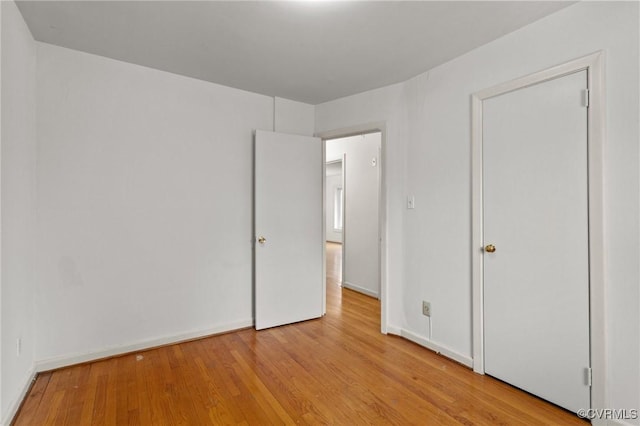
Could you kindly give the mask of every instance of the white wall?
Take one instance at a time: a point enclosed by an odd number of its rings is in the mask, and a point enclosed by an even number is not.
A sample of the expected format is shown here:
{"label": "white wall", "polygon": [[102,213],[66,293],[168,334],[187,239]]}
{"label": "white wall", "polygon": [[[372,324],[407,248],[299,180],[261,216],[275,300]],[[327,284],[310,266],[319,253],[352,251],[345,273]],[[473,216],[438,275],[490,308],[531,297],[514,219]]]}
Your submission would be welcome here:
{"label": "white wall", "polygon": [[[37,57],[38,215],[37,360],[63,358],[175,336],[228,328],[251,320],[250,217],[251,181],[251,129],[257,128],[309,134],[310,107],[282,101],[284,114],[274,116],[274,99],[166,73],[38,43]],[[382,289],[389,332],[406,332],[467,359],[471,354],[470,209],[470,93],[602,49],[607,53],[607,107],[608,139],[605,151],[605,225],[610,407],[633,408],[640,406],[639,219],[638,88],[638,3],[581,2],[409,81],[316,106],[315,129],[318,133],[378,127],[383,122],[385,158],[384,173],[387,231],[382,240],[389,259],[382,265],[389,290]],[[33,46],[13,3],[2,2],[2,198],[1,367],[3,415],[28,372],[33,345],[28,268],[34,202],[28,196],[33,180],[33,127],[25,123],[33,119],[29,74]],[[420,312],[419,300],[433,302],[433,336]],[[15,336],[22,333],[23,357],[15,359]],[[416,210],[405,211],[405,195],[416,195]],[[11,133],[23,136],[24,144],[14,145]],[[17,261],[5,272],[10,256]]]}
{"label": "white wall", "polygon": [[[40,365],[53,366],[83,359],[84,354],[101,354],[184,337],[252,325],[252,266],[251,262],[252,218],[252,130],[272,128],[274,122],[272,98],[54,46],[38,43],[38,128],[39,235],[37,321],[38,338],[37,355]],[[308,106],[295,104],[283,112],[308,118]],[[296,121],[281,116],[278,122]]]}
{"label": "white wall", "polygon": [[[630,408],[640,406],[640,318],[639,307],[639,213],[638,91],[638,4],[634,2],[580,2],[404,83],[319,105],[316,109],[316,127],[318,131],[354,126],[369,121],[386,121],[390,128],[387,135],[388,177],[389,244],[405,240],[399,249],[405,259],[404,264],[390,252],[389,271],[389,329],[429,344],[464,362],[470,362],[472,330],[471,325],[470,214],[470,95],[474,92],[603,49],[607,56],[606,75],[608,139],[605,148],[605,235],[606,269],[610,408]],[[432,302],[432,336],[427,318],[421,315],[421,299]],[[415,194],[416,210],[404,210],[405,196]],[[406,184],[400,171],[404,163],[406,167]]]}
{"label": "white wall", "polygon": [[326,165],[325,198],[325,207],[326,211],[325,226],[326,241],[341,243],[342,241],[342,234],[341,230],[336,230],[334,226],[335,195],[337,189],[342,187],[342,162],[335,162]]}
{"label": "white wall", "polygon": [[[469,134],[470,128],[469,95],[475,91],[603,49],[607,56],[606,85],[607,89],[608,139],[605,150],[605,251],[608,255],[606,273],[608,292],[610,377],[612,406],[618,408],[637,406],[640,399],[640,357],[638,342],[640,319],[638,312],[638,219],[640,215],[638,211],[638,3],[583,3],[575,5],[407,82],[406,89],[409,111],[409,132],[407,192],[416,194],[416,209],[407,214],[405,231],[406,269],[406,294],[414,295],[413,300],[430,300],[432,304],[432,340],[466,355],[471,355],[470,264],[470,163]],[[425,335],[427,321],[420,313],[419,302],[405,306],[407,317],[404,327],[417,334]]]}
{"label": "white wall", "polygon": [[[374,297],[379,297],[379,214],[379,151],[381,144],[381,133],[372,133],[364,135],[360,135],[326,141],[326,161],[334,161],[340,159],[346,154],[344,166],[345,183],[344,187],[345,195],[345,214],[343,232],[343,248],[344,252],[343,279],[344,286],[364,293]],[[376,166],[372,165],[372,159],[376,159]]]}
{"label": "white wall", "polygon": [[[1,323],[0,333],[1,339],[1,390],[0,421],[6,423],[15,411],[31,379],[35,345],[34,321],[36,213],[36,169],[35,88],[36,51],[34,41],[13,1],[1,1],[0,5],[1,21],[1,111],[0,118],[1,136],[1,228],[2,232],[0,297]],[[17,355],[16,339],[21,339],[21,354]]]}
{"label": "white wall", "polygon": [[[2,2],[2,195],[1,368],[1,417],[6,421],[12,417],[34,369],[45,369],[148,346],[249,325],[253,322],[251,270],[252,130],[264,129],[311,135],[314,129],[314,109],[311,105],[263,96],[33,41],[14,3]],[[16,356],[16,338],[23,340],[21,357]]]}
{"label": "white wall", "polygon": [[313,105],[303,103],[282,98],[274,97],[275,114],[274,119],[274,131],[284,133],[295,134],[305,136],[313,136],[315,128],[315,110]]}

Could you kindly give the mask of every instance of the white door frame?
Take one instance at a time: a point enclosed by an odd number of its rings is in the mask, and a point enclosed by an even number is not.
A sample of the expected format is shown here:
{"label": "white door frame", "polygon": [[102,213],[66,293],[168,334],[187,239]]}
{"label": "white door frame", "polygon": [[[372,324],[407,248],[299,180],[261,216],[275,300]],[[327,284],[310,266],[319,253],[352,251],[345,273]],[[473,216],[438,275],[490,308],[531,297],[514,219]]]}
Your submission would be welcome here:
{"label": "white door frame", "polygon": [[607,408],[606,367],[606,326],[603,235],[603,149],[605,137],[604,54],[600,50],[599,52],[474,93],[472,99],[472,254],[473,362],[473,368],[476,373],[484,374],[483,251],[483,197],[482,190],[483,162],[482,155],[483,149],[482,128],[483,100],[583,70],[587,70],[587,85],[589,93],[588,122],[588,179],[589,249],[590,351],[592,373],[591,408]]}
{"label": "white door frame", "polygon": [[[343,154],[342,158],[338,159],[339,160],[326,161],[326,141],[323,140],[323,157],[325,160],[325,171],[323,191],[325,194],[325,199],[323,205],[323,219],[326,227],[327,214],[333,214],[327,211],[326,198],[327,191],[326,182],[327,178],[326,173],[326,166],[334,164],[340,163],[341,167],[341,179],[340,183],[342,190],[342,212],[341,216],[342,224],[342,229],[340,230],[341,238],[341,244],[344,244],[345,224],[345,215],[346,211],[345,207],[346,203],[345,180],[345,174],[346,154]],[[342,249],[342,261],[340,279],[340,286],[344,278],[345,251]],[[326,293],[325,295],[325,300],[323,303],[323,312],[326,313]],[[325,251],[325,271],[326,269],[326,249]],[[325,240],[326,238],[326,228],[325,230]],[[326,279],[326,273],[325,275],[325,281]]]}
{"label": "white door frame", "polygon": [[[323,142],[323,167],[326,167],[326,141],[330,139],[335,139],[377,132],[381,132],[381,144],[379,164],[380,169],[378,174],[379,184],[379,262],[379,281],[380,289],[379,294],[381,305],[381,332],[387,335],[388,321],[388,308],[387,304],[388,284],[386,273],[388,261],[388,256],[386,244],[387,236],[387,212],[386,175],[385,171],[386,165],[386,122],[376,122],[366,124],[351,126],[350,127],[316,133],[314,136],[321,138]],[[326,313],[326,258],[323,279],[323,283],[325,287],[323,299],[323,308]],[[343,158],[343,176],[346,176],[346,159]],[[343,245],[344,241],[345,224],[343,221]],[[326,216],[322,226],[326,228]],[[323,208],[326,214],[326,204]],[[326,235],[326,229],[323,229],[324,234]],[[326,169],[322,172],[326,175]],[[323,186],[323,192],[327,190]],[[344,204],[342,208],[347,208]]]}
{"label": "white door frame", "polygon": [[[346,252],[345,247],[346,235],[347,191],[346,171],[347,165],[347,160],[346,153],[343,153],[342,158],[340,161],[342,165],[341,181],[342,189],[342,210],[341,219],[342,223],[341,238],[342,247],[341,254],[340,283],[342,287],[344,283],[346,260]],[[326,155],[326,140],[323,139],[323,148]],[[325,266],[326,268],[326,261]]]}
{"label": "white door frame", "polygon": [[[340,164],[341,169],[340,180],[340,188],[344,189],[344,164],[345,160],[343,154],[343,157],[339,159],[325,162],[325,167],[336,164]],[[327,215],[334,216],[332,212],[327,212],[327,204],[323,207],[325,219],[325,224],[327,219]],[[343,202],[342,209],[342,223],[344,226],[344,193],[343,191],[342,202]],[[325,197],[327,196],[326,189],[327,191],[326,185],[326,181],[327,177],[326,172],[326,168],[324,177],[325,181]],[[340,229],[341,239],[341,243],[343,240],[343,233]],[[333,228],[334,232],[337,229]],[[325,146],[323,142],[323,149]],[[326,152],[325,154],[325,161],[326,159]],[[326,197],[325,202],[326,204]],[[326,240],[326,234],[325,237]]]}

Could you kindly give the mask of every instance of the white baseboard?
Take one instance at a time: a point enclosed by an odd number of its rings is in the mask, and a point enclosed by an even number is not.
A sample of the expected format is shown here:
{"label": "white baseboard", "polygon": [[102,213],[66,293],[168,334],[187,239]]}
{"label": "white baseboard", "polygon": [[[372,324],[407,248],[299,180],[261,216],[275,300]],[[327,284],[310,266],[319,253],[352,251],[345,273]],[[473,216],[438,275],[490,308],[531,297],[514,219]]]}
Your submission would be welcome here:
{"label": "white baseboard", "polygon": [[7,411],[0,425],[10,425],[18,411],[31,386],[31,385],[37,374],[35,368],[32,367],[28,372],[25,378],[22,383],[20,391],[16,399],[9,404]]}
{"label": "white baseboard", "polygon": [[117,346],[100,350],[80,354],[68,355],[37,361],[35,363],[35,372],[43,372],[82,363],[152,348],[164,345],[173,344],[217,334],[229,332],[236,330],[253,326],[254,322],[252,318],[245,320],[224,324],[208,329],[189,332],[147,340],[127,345]]}
{"label": "white baseboard", "polygon": [[396,336],[401,336],[401,332],[402,330],[401,328],[394,325],[387,324],[387,334],[398,335]]}
{"label": "white baseboard", "polygon": [[417,334],[404,329],[400,329],[400,333],[398,335],[424,347],[464,365],[470,368],[473,366],[473,358],[460,354],[457,352]]}
{"label": "white baseboard", "polygon": [[343,287],[359,292],[375,298],[379,298],[379,297],[378,293],[360,286],[344,281],[343,280],[342,285]]}

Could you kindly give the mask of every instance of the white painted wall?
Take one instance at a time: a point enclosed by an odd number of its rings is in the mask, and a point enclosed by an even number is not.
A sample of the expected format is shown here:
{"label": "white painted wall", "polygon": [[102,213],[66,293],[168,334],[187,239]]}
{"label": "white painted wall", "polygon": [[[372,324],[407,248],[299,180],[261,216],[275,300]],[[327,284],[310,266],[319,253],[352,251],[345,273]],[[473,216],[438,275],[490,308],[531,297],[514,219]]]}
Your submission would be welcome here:
{"label": "white painted wall", "polygon": [[305,136],[314,136],[315,124],[315,109],[313,105],[281,98],[275,96],[274,101],[275,108],[274,131],[284,133],[295,134]]}
{"label": "white painted wall", "polygon": [[[46,369],[133,349],[245,326],[252,324],[251,244],[252,136],[253,129],[272,129],[276,123],[283,132],[312,134],[314,129],[314,106],[282,99],[276,99],[53,46],[34,42],[13,2],[2,2],[2,228],[2,269],[1,414],[5,422],[13,415],[34,369]],[[22,338],[22,355],[16,357],[16,340]]]}
{"label": "white painted wall", "polygon": [[[360,135],[326,141],[326,161],[334,161],[342,158],[346,153],[346,160],[344,165],[345,183],[344,187],[345,195],[345,214],[343,234],[344,263],[343,268],[343,285],[374,297],[379,297],[379,214],[379,151],[381,144],[381,132],[364,135]],[[371,163],[374,158],[376,162],[375,166]]]}
{"label": "white painted wall", "polygon": [[336,189],[342,187],[342,162],[334,162],[326,166],[325,199],[325,204],[326,214],[325,221],[326,241],[341,243],[342,241],[342,232],[334,228],[334,216]]}
{"label": "white painted wall", "polygon": [[[310,109],[304,105],[279,120],[273,118],[274,99],[94,56],[38,43],[37,103],[38,165],[38,279],[36,359],[40,361],[123,347],[247,323],[251,316],[250,263],[251,129],[259,128],[307,134]],[[389,259],[382,266],[389,289],[382,288],[389,331],[419,338],[463,360],[471,355],[469,95],[474,91],[602,49],[607,53],[608,139],[605,151],[605,223],[610,408],[640,407],[639,219],[638,92],[638,3],[581,2],[409,81],[315,106],[316,132],[385,127],[386,234],[382,238]],[[9,114],[31,114],[29,96],[11,100],[7,87],[30,89],[27,74],[8,71],[21,62],[30,68],[29,40],[23,30],[18,38],[6,36],[8,29],[23,26],[12,3],[2,2],[2,221],[2,391],[3,413],[29,367],[24,359],[11,361],[13,325],[24,318],[23,355],[28,353],[29,317],[4,306],[29,300],[28,287],[11,287],[8,276],[25,276],[24,263],[11,274],[5,271],[7,256],[29,250],[29,232],[23,222],[19,226],[27,238],[8,252],[7,225],[11,207],[33,214],[32,203],[24,198],[30,180],[32,127],[5,117]],[[433,336],[428,335],[428,325],[417,302],[426,298],[433,303]],[[14,131],[28,136],[18,150],[9,150],[4,137]],[[416,210],[405,211],[405,195],[416,194]],[[27,164],[19,178],[14,164]],[[23,57],[6,67],[7,57]],[[306,118],[299,128],[296,114]]]}
{"label": "white painted wall", "polygon": [[[0,4],[1,22],[1,80],[0,84],[2,96],[0,113],[1,143],[1,226],[2,231],[0,296],[1,326],[1,366],[0,370],[1,386],[0,421],[6,424],[15,411],[31,379],[34,356],[35,335],[34,324],[36,213],[36,177],[35,86],[36,52],[35,43],[14,2],[3,0]],[[21,352],[18,357],[16,341],[21,338]]]}
{"label": "white painted wall", "polygon": [[[639,165],[638,2],[581,2],[403,83],[316,106],[316,128],[318,132],[350,127],[373,121],[386,121],[388,128],[386,139],[387,152],[388,228],[389,329],[434,347],[463,362],[471,363],[470,199],[470,95],[474,92],[603,49],[607,56],[606,76],[608,137],[605,149],[605,238],[608,329],[609,385],[610,408],[629,408],[640,407],[640,300],[638,260],[640,256]],[[432,302],[432,336],[427,318],[421,315],[420,300]],[[416,210],[404,210],[405,196],[415,194]]]}
{"label": "white painted wall", "polygon": [[[638,307],[638,229],[638,79],[638,3],[594,3],[586,2],[575,5],[407,82],[406,86],[409,109],[409,133],[407,193],[416,193],[417,209],[408,212],[405,233],[407,266],[406,293],[414,295],[414,300],[430,300],[432,304],[432,340],[468,356],[471,350],[469,267],[470,194],[469,139],[469,96],[472,92],[603,49],[607,56],[606,85],[607,89],[608,139],[605,150],[605,251],[608,255],[606,273],[608,291],[610,378],[612,407],[620,408],[637,406],[640,399],[640,356],[638,341],[640,322]],[[406,328],[418,334],[425,334],[427,320],[421,315],[418,303],[406,306]]]}
{"label": "white painted wall", "polygon": [[[272,98],[58,47],[38,43],[38,128],[39,234],[37,321],[38,336],[37,357],[40,365],[53,366],[101,354],[174,339],[252,325],[251,243],[252,239],[252,129],[271,129],[274,123]],[[304,116],[309,108],[288,105],[287,113]],[[281,122],[296,120],[281,118]]]}

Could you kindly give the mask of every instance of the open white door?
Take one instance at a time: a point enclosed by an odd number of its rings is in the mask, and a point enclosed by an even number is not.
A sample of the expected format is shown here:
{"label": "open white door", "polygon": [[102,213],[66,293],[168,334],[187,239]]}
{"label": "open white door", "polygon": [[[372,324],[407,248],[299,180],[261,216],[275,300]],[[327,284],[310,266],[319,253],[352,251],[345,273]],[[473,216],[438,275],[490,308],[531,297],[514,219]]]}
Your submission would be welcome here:
{"label": "open white door", "polygon": [[255,201],[254,205],[255,255],[255,328],[258,330],[315,318],[322,316],[323,286],[322,282],[324,241],[323,230],[323,156],[321,139],[317,138],[263,131],[257,131],[255,138]]}

